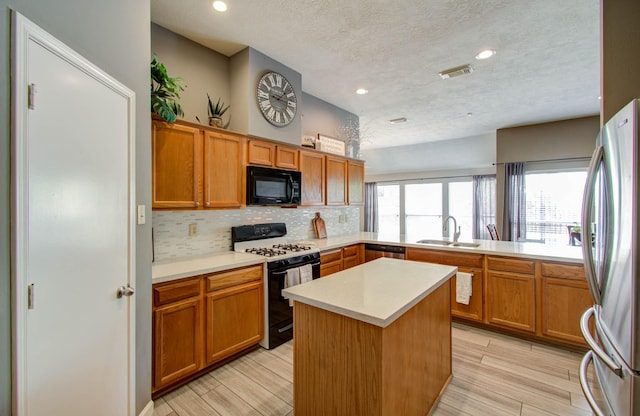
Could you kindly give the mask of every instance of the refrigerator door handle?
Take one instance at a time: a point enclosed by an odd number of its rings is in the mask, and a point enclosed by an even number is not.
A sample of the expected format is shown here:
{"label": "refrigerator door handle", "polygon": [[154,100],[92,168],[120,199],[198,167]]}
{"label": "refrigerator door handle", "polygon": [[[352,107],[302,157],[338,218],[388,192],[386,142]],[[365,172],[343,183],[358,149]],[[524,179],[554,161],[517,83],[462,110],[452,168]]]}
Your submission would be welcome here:
{"label": "refrigerator door handle", "polygon": [[589,365],[593,359],[593,351],[588,351],[583,358],[580,365],[579,376],[579,381],[585,397],[594,414],[597,416],[605,416],[605,413],[600,409],[592,392],[588,383],[587,373],[587,369]]}
{"label": "refrigerator door handle", "polygon": [[[585,311],[581,318],[580,325],[581,331],[585,340],[593,352],[614,374],[621,378],[623,377],[622,367],[611,358],[600,346],[592,336],[589,327],[589,319],[593,316],[595,311],[594,306]],[[598,320],[595,319],[596,326],[598,326]]]}
{"label": "refrigerator door handle", "polygon": [[585,272],[589,288],[594,301],[598,306],[601,302],[601,291],[599,287],[596,274],[591,241],[592,230],[591,221],[593,210],[595,181],[597,173],[604,156],[604,150],[603,146],[598,146],[595,150],[592,157],[589,168],[583,198],[581,231],[582,229],[582,249],[585,266]]}

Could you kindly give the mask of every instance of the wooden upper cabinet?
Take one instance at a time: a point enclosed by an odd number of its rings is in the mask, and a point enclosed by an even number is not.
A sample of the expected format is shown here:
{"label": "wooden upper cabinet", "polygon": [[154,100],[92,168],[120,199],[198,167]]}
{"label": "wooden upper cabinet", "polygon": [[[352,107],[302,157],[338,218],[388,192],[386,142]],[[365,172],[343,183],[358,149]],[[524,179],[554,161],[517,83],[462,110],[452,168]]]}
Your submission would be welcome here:
{"label": "wooden upper cabinet", "polygon": [[345,159],[331,156],[326,156],[326,205],[346,205],[347,201],[347,162]]}
{"label": "wooden upper cabinet", "polygon": [[277,145],[276,148],[276,155],[275,164],[278,168],[298,170],[299,166],[298,159],[298,149],[290,147]]}
{"label": "wooden upper cabinet", "polygon": [[325,200],[324,194],[325,190],[325,155],[318,153],[309,151],[299,150],[300,164],[300,168],[302,180],[302,205],[325,205]]}
{"label": "wooden upper cabinet", "polygon": [[244,199],[243,186],[244,180],[242,158],[242,140],[235,136],[209,131],[204,131],[204,194],[205,208],[238,208],[242,206]]}
{"label": "wooden upper cabinet", "polygon": [[260,165],[266,166],[273,167],[276,155],[276,145],[273,143],[267,142],[260,140],[248,140],[248,146],[247,159],[249,164]]}
{"label": "wooden upper cabinet", "polygon": [[202,131],[196,128],[154,120],[152,127],[152,178],[153,184],[152,195],[152,208],[198,208],[202,203],[202,165],[201,161],[202,137]]}
{"label": "wooden upper cabinet", "polygon": [[261,140],[252,140],[248,140],[247,153],[247,160],[248,164],[257,165],[287,169],[298,170],[298,149],[296,148],[277,144]]}
{"label": "wooden upper cabinet", "polygon": [[347,163],[348,171],[347,169],[348,183],[348,201],[349,205],[364,205],[364,163],[350,160],[348,160]]}

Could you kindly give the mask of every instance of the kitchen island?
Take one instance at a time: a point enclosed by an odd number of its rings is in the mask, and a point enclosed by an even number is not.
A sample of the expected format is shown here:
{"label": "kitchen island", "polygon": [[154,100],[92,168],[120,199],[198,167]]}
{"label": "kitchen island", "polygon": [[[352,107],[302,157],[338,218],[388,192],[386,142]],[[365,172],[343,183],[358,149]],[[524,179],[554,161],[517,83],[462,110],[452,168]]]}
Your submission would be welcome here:
{"label": "kitchen island", "polygon": [[294,410],[296,415],[427,415],[451,377],[450,279],[457,271],[456,267],[386,258],[382,258],[305,284],[285,289],[283,295],[295,301],[294,306]]}

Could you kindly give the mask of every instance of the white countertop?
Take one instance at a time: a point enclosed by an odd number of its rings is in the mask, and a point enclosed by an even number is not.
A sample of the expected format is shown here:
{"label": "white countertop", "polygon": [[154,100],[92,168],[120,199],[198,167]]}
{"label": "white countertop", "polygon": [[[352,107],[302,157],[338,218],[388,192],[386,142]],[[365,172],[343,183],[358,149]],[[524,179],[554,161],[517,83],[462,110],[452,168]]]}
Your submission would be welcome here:
{"label": "white countertop", "polygon": [[239,267],[249,266],[257,264],[264,264],[265,257],[257,255],[240,252],[229,251],[229,252],[216,253],[208,255],[164,260],[152,263],[152,283],[159,283],[176,279],[221,271]]}
{"label": "white countertop", "polygon": [[415,243],[421,239],[441,239],[443,238],[423,235],[415,236],[385,236],[368,232],[359,233],[345,236],[331,237],[324,239],[308,240],[321,250],[329,249],[357,243],[368,243],[398,245],[400,246],[467,253],[475,253],[515,257],[523,257],[541,260],[556,261],[583,264],[581,247],[567,246],[556,246],[527,242],[523,243],[519,242],[484,240],[460,240],[462,241],[479,243],[479,247],[455,247]]}
{"label": "white countertop", "polygon": [[[553,246],[535,243],[516,243],[508,241],[471,240],[481,245],[475,248],[461,247],[454,247],[416,243],[419,239],[434,238],[429,236],[383,236],[376,233],[362,232],[351,235],[308,240],[307,242],[321,250],[326,250],[359,243],[369,243],[386,244],[418,248],[466,253],[475,253],[504,256],[583,264],[581,247],[563,246]],[[265,263],[268,259],[257,255],[231,251],[193,257],[168,259],[154,262],[152,266],[152,283],[158,283],[193,276],[257,264]]]}
{"label": "white countertop", "polygon": [[291,299],[381,327],[386,327],[452,277],[457,271],[457,267],[387,258],[381,258],[334,274],[283,290],[283,295]]}

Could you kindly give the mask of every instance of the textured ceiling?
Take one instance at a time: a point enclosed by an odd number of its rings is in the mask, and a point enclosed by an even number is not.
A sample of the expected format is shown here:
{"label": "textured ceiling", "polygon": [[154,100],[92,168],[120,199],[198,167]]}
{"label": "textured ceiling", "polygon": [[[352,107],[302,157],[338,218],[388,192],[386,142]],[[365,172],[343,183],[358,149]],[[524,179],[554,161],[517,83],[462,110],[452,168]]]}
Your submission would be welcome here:
{"label": "textured ceiling", "polygon": [[[362,149],[369,149],[467,137],[493,133],[496,129],[599,114],[599,0],[398,0],[289,0],[227,0],[227,13],[214,12],[210,0],[151,0],[151,16],[153,22],[228,56],[250,46],[301,73],[303,91],[358,115],[361,123]],[[444,80],[437,75],[441,70],[469,63],[475,69],[471,75]],[[477,52],[486,48],[498,50],[493,58],[483,61],[474,58]],[[408,123],[392,125],[388,120],[406,116]],[[360,87],[368,88],[369,94],[360,97],[353,92]]]}

